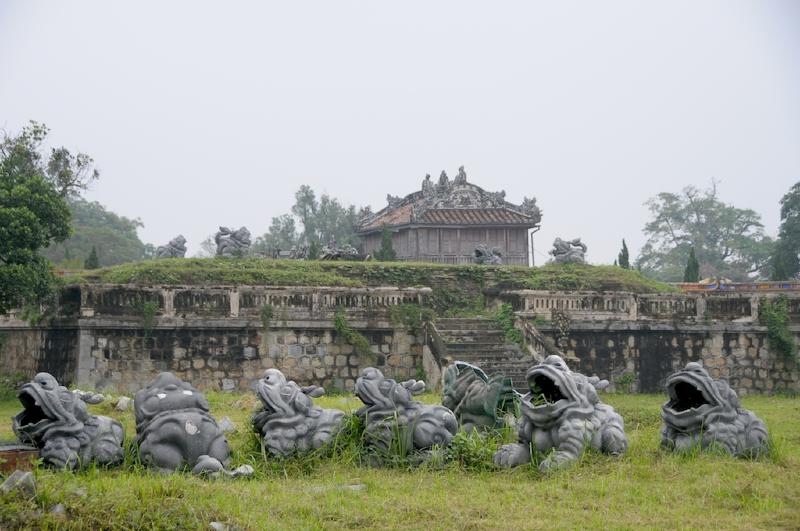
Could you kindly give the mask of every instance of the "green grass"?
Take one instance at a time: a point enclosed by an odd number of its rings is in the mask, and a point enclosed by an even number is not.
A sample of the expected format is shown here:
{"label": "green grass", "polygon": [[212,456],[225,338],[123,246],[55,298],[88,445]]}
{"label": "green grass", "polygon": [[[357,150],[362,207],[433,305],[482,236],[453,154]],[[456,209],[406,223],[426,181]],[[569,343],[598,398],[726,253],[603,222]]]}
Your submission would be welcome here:
{"label": "green grass", "polygon": [[564,290],[616,290],[638,292],[662,292],[675,290],[670,285],[648,279],[636,271],[612,266],[553,264],[535,268],[515,266],[486,266],[468,265],[460,266],[405,262],[333,262],[276,260],[255,258],[243,259],[168,259],[144,261],[88,271],[67,278],[68,282],[86,282],[185,285],[213,284],[334,286],[373,286],[377,285],[448,287],[458,290],[460,285],[466,285],[468,289],[487,286],[518,288]]}
{"label": "green grass", "polygon": [[[572,468],[543,475],[530,466],[512,470],[494,470],[489,461],[492,449],[502,440],[482,441],[459,436],[457,455],[438,467],[373,469],[359,463],[348,444],[342,444],[333,455],[281,461],[263,458],[249,429],[248,418],[257,401],[250,395],[208,394],[215,417],[231,416],[239,430],[230,436],[234,465],[250,461],[257,470],[253,480],[204,480],[181,473],[170,476],[155,475],[129,461],[123,468],[69,473],[37,470],[37,495],[30,501],[14,495],[0,496],[0,528],[28,527],[90,529],[109,528],[206,528],[214,520],[248,529],[396,528],[466,529],[557,528],[797,528],[800,517],[800,398],[746,396],[742,402],[766,421],[774,444],[772,454],[753,462],[710,453],[673,455],[658,448],[662,396],[609,394],[604,398],[624,416],[631,449],[621,459],[589,452]],[[361,404],[350,395],[318,398],[318,404],[352,411]],[[132,437],[134,424],[132,413],[116,414],[107,403],[90,407],[96,413],[110,413],[121,420]],[[7,418],[20,410],[16,401],[0,402],[0,415]],[[65,505],[68,515],[64,519],[48,514],[48,509],[59,502]],[[0,424],[0,438],[11,437],[10,422]],[[438,396],[423,395],[425,402],[438,402]],[[31,516],[39,509],[44,516]]]}

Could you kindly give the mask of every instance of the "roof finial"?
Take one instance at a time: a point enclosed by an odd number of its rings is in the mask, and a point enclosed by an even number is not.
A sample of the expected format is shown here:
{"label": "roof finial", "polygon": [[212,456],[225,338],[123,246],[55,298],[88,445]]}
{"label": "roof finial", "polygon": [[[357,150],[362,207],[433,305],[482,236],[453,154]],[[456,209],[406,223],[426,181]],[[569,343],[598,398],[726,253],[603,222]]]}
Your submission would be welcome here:
{"label": "roof finial", "polygon": [[457,176],[455,178],[453,183],[457,185],[466,184],[467,180],[467,178],[465,170],[463,165],[459,167]]}

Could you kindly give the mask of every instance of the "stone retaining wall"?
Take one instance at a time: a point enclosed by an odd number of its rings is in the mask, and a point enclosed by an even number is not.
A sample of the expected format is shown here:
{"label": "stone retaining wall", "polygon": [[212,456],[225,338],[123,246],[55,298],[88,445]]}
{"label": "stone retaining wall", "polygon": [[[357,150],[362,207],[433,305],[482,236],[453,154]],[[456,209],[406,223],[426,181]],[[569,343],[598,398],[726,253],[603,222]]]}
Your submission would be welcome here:
{"label": "stone retaining wall", "polygon": [[365,366],[377,366],[388,376],[401,380],[417,376],[422,364],[423,347],[420,340],[401,330],[363,331],[371,346],[372,353],[359,355],[330,328],[279,328],[264,330],[254,327],[233,328],[219,326],[215,327],[187,327],[153,330],[147,333],[140,329],[98,328],[81,330],[77,384],[97,389],[110,388],[122,392],[133,392],[145,386],[154,374],[167,370],[203,389],[248,391],[266,369],[275,367],[302,385],[321,385],[328,389],[352,390],[356,379]]}
{"label": "stone retaining wall", "polygon": [[[567,347],[563,350],[567,356],[574,359],[570,366],[586,374],[595,374],[610,381],[619,390],[658,393],[663,392],[665,378],[691,361],[700,361],[713,377],[727,380],[733,389],[743,395],[753,393],[800,393],[800,365],[793,360],[788,360],[771,349],[764,327],[745,325],[643,326],[620,323],[571,322],[567,335]],[[539,325],[538,329],[555,341],[562,332],[548,325]],[[800,339],[800,327],[795,327],[795,335]]]}
{"label": "stone retaining wall", "polygon": [[[46,326],[32,326],[12,314],[0,319],[0,372],[30,375],[42,370],[53,373],[62,383],[131,393],[147,384],[159,371],[171,371],[202,389],[248,390],[267,368],[275,367],[302,385],[318,384],[329,389],[352,390],[360,370],[367,366],[378,366],[387,376],[402,380],[419,376],[431,351],[424,347],[425,338],[412,336],[401,324],[392,322],[391,308],[405,304],[425,305],[430,288],[357,288],[220,286],[203,288],[172,286],[89,285],[68,287],[61,293],[61,303]],[[334,331],[333,318],[340,310],[351,328],[365,335],[372,352],[360,354]]]}

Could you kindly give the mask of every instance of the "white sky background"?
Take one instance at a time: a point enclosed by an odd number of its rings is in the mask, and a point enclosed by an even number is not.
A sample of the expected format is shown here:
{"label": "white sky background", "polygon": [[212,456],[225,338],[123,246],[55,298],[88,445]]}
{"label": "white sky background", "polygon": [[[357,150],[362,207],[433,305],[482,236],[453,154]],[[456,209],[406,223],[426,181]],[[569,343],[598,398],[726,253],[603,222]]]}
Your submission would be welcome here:
{"label": "white sky background", "polygon": [[452,178],[464,163],[469,180],[491,191],[505,189],[512,203],[534,194],[545,214],[535,247],[545,254],[555,236],[584,238],[593,263],[612,263],[625,236],[634,258],[645,240],[641,229],[650,216],[643,202],[661,191],[677,192],[689,183],[703,188],[718,178],[722,200],[760,212],[769,234],[775,236],[779,221],[778,200],[800,176],[800,2],[794,0],[627,2],[341,2],[198,2],[0,1],[0,126],[14,133],[32,118],[52,128],[51,143],[91,153],[103,175],[87,196],[120,214],[143,219],[142,240],[159,245],[181,232],[189,241],[189,255],[218,225],[247,226],[255,236],[267,230],[271,217],[288,212],[301,183],[350,203],[382,209],[387,194],[404,195],[418,189],[426,172],[437,178],[443,168]]}

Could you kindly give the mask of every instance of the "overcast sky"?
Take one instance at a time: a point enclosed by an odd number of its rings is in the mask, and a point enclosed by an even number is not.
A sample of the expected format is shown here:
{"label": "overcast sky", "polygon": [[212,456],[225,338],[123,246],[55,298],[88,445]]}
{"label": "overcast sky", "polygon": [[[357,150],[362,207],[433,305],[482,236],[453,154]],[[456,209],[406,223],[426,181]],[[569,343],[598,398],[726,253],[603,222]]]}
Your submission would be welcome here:
{"label": "overcast sky", "polygon": [[542,229],[536,238],[538,264],[556,236],[584,238],[592,263],[612,263],[624,236],[635,257],[645,240],[641,230],[649,215],[643,201],[662,191],[678,191],[686,185],[707,186],[715,177],[724,201],[761,212],[768,233],[775,236],[779,221],[778,200],[800,176],[800,2],[794,0],[621,2],[439,2],[299,2],[58,1],[0,0],[0,126],[13,133],[33,118],[52,128],[51,143],[91,153],[103,175],[86,196],[125,216],[142,218],[141,239],[159,245],[181,232],[189,241],[189,255],[218,225],[247,226],[255,236],[267,230],[271,217],[287,212],[301,183],[354,204],[383,208],[386,194],[404,195],[418,189],[426,172],[436,177],[444,168],[452,177],[463,163],[469,180],[492,191],[503,189],[512,203],[536,195],[543,212]]}

